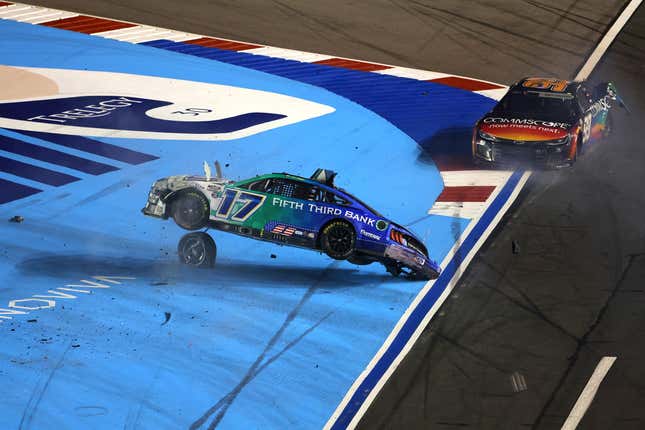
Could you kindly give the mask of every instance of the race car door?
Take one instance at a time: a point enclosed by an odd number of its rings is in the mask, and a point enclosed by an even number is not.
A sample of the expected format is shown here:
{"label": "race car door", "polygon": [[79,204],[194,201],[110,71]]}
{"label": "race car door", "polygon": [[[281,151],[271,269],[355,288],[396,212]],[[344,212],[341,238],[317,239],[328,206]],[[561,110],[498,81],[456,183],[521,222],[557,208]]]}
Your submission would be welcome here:
{"label": "race car door", "polygon": [[276,235],[276,239],[282,242],[291,242],[302,245],[304,240],[308,245],[313,245],[313,241],[322,225],[333,215],[333,210],[327,209],[327,205],[322,205],[318,203],[321,199],[322,193],[320,187],[305,182],[287,178],[276,178],[272,179],[266,190],[269,195],[267,206],[272,208],[265,229]]}
{"label": "race car door", "polygon": [[601,132],[605,122],[607,114],[606,103],[603,103],[603,99],[594,100],[592,94],[586,84],[582,83],[578,89],[576,96],[578,103],[582,113],[582,135],[583,146],[596,141],[602,136]]}

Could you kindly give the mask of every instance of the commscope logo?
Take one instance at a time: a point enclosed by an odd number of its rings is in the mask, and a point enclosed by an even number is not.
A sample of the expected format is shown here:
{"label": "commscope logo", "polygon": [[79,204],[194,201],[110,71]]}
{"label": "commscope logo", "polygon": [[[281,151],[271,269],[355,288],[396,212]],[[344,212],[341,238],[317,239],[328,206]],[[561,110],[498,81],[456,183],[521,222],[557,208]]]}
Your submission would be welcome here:
{"label": "commscope logo", "polygon": [[506,124],[527,125],[531,125],[547,127],[553,127],[567,129],[570,125],[567,123],[548,121],[537,120],[533,119],[515,118],[486,117],[488,118],[484,118],[483,123],[490,124]]}

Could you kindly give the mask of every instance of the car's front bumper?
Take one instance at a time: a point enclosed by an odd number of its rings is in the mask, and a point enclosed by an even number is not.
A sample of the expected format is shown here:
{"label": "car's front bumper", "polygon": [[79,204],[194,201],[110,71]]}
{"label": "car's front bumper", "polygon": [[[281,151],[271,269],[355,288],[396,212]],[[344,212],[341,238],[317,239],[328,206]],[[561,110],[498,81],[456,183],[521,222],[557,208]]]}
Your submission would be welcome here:
{"label": "car's front bumper", "polygon": [[555,168],[569,167],[573,162],[569,156],[571,149],[569,144],[555,145],[548,145],[542,142],[528,142],[522,145],[510,143],[486,142],[486,145],[480,144],[475,145],[475,149],[473,156],[475,163],[481,165],[487,165],[503,167],[544,168],[550,169]]}
{"label": "car's front bumper", "polygon": [[391,244],[385,247],[385,257],[396,261],[407,267],[415,273],[416,277],[427,279],[435,279],[440,275],[441,269],[437,263],[416,251],[412,249],[396,244]]}

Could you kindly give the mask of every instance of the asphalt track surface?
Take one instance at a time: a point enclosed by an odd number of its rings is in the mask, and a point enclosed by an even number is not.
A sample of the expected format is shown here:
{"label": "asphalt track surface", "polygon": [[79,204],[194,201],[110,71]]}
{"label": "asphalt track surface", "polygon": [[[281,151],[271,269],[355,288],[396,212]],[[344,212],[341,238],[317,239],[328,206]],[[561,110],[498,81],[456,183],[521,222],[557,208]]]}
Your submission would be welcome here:
{"label": "asphalt track surface", "polygon": [[[581,424],[581,429],[639,429],[645,427],[645,414],[641,408],[645,395],[644,346],[641,340],[644,325],[645,229],[642,222],[645,148],[639,133],[640,122],[645,116],[644,85],[639,79],[645,63],[645,12],[641,6],[592,76],[593,81],[613,80],[632,112],[616,111],[613,136],[607,144],[591,148],[572,170],[536,173],[511,216],[474,261],[460,285],[383,390],[361,423],[362,428],[422,428],[549,429],[561,426],[601,357],[609,355],[618,357]],[[43,5],[195,32],[305,50],[466,75],[507,83],[527,74],[572,76],[623,2],[432,2],[380,2],[343,4],[286,2],[192,3],[188,5],[170,2],[106,2],[48,1]]]}

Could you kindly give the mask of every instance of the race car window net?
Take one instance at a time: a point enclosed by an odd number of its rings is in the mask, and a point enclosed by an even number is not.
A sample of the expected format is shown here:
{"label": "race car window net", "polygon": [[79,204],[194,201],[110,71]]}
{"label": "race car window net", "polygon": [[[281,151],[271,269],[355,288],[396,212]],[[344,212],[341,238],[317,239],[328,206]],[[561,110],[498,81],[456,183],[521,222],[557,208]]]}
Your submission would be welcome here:
{"label": "race car window net", "polygon": [[312,191],[310,185],[287,179],[276,178],[271,181],[266,191],[266,192],[282,196],[283,197],[288,197],[303,200],[309,200]]}

